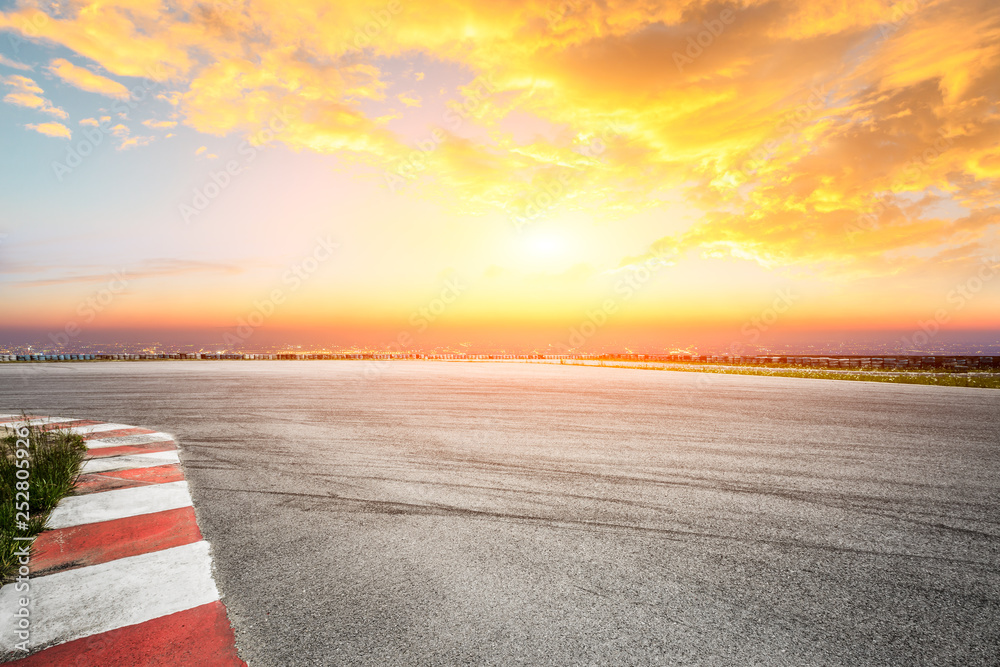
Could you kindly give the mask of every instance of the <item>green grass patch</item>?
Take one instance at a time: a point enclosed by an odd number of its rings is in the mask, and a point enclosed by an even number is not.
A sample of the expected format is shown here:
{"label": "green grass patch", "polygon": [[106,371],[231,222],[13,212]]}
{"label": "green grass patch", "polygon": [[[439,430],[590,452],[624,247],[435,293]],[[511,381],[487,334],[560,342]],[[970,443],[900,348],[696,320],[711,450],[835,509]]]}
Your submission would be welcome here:
{"label": "green grass patch", "polygon": [[19,567],[15,553],[27,543],[13,538],[38,535],[44,529],[49,514],[60,500],[71,493],[78,478],[87,448],[82,436],[61,430],[47,430],[37,427],[27,427],[27,435],[23,438],[12,432],[0,438],[0,584],[6,582]]}
{"label": "green grass patch", "polygon": [[909,384],[1000,389],[1000,373],[987,371],[949,372],[936,369],[889,370],[885,369],[840,369],[797,367],[772,365],[762,366],[722,366],[697,363],[625,362],[598,361],[588,363],[579,361],[561,360],[562,365],[589,366],[719,374],[763,376]]}

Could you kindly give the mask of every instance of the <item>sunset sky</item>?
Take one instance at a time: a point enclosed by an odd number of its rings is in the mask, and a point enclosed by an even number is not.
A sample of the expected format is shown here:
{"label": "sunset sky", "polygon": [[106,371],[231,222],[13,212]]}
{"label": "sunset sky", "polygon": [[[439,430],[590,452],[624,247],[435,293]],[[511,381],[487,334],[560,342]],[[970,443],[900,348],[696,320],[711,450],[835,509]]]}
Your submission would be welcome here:
{"label": "sunset sky", "polygon": [[[918,330],[932,321],[943,330],[1000,330],[1000,87],[1000,5],[995,0],[660,2],[350,0],[0,2],[0,329],[60,332],[73,323],[85,334],[126,329],[205,331],[209,341],[251,319],[258,337],[294,331],[381,344],[407,331],[420,344],[459,342],[493,330],[535,346],[540,333],[570,349],[671,339],[677,332],[754,343],[754,331]],[[592,320],[595,333],[573,341],[572,330]]]}

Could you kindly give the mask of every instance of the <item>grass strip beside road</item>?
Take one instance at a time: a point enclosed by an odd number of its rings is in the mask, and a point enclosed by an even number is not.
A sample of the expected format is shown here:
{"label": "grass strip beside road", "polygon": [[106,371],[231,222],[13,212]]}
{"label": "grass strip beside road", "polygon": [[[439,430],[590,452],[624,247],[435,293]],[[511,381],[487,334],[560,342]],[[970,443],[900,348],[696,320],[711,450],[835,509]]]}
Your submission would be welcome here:
{"label": "grass strip beside road", "polygon": [[[1000,389],[1000,373],[978,371],[962,372],[945,372],[933,370],[910,370],[902,371],[867,369],[844,369],[810,368],[783,366],[731,366],[650,362],[619,362],[597,361],[593,362],[561,360],[561,365],[587,366],[721,374],[803,378],[930,385]],[[553,363],[549,362],[530,362],[535,363]]]}
{"label": "grass strip beside road", "polygon": [[0,584],[6,583],[18,569],[18,559],[15,553],[27,543],[14,537],[33,537],[44,530],[49,514],[60,500],[71,493],[78,478],[87,449],[85,442],[80,435],[57,429],[50,430],[29,425],[27,437],[19,438],[16,431],[0,437]]}

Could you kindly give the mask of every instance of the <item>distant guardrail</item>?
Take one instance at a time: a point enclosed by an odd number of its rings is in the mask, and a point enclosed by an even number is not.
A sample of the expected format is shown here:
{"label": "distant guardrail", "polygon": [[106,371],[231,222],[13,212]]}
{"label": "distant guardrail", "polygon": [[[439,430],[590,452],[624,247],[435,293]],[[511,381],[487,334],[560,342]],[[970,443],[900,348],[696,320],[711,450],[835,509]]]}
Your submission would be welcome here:
{"label": "distant guardrail", "polygon": [[375,353],[109,353],[82,354],[0,354],[0,362],[138,361],[169,360],[456,360],[460,361],[521,360],[556,361],[560,360],[621,361],[723,365],[792,366],[823,368],[857,368],[899,370],[944,369],[957,371],[1000,368],[1000,356],[968,355],[761,355],[744,356],[717,355],[571,354],[541,354]]}

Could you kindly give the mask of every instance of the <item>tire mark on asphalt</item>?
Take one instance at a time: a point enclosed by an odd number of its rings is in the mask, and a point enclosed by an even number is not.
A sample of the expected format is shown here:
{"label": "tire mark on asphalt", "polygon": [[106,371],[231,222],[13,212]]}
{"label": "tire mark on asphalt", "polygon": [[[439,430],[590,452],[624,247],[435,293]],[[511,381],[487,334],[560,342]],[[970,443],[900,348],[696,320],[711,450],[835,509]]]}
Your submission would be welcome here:
{"label": "tire mark on asphalt", "polygon": [[[876,499],[855,495],[809,493],[805,491],[780,491],[726,482],[719,484],[700,484],[682,481],[660,480],[655,485],[728,492],[735,494],[769,496],[813,505],[825,508],[856,512],[870,516],[899,521],[904,521],[915,525],[993,540],[1000,539],[1000,535],[978,530],[922,520],[890,511],[882,511],[864,503]],[[617,498],[557,492],[544,492],[525,489],[421,480],[412,480],[372,475],[355,475],[331,473],[302,473],[313,477],[363,480],[444,487],[449,488],[570,498],[580,500],[609,503],[664,512],[669,512],[671,507]],[[944,516],[946,518],[1000,525],[987,519]],[[909,513],[942,518],[940,513],[922,513],[908,510]],[[649,483],[647,478],[626,478]],[[711,482],[709,478],[685,478]],[[899,502],[892,499],[881,499],[886,503]],[[612,476],[619,484],[623,476]],[[591,477],[608,477],[602,475],[584,474]]]}
{"label": "tire mark on asphalt", "polygon": [[563,518],[547,518],[524,514],[471,509],[439,504],[422,505],[395,501],[386,501],[330,495],[270,490],[211,487],[201,487],[202,491],[288,496],[326,500],[358,507],[362,510],[370,510],[374,513],[443,516],[454,516],[486,520],[496,519],[520,523],[542,524],[549,527],[582,530],[604,530],[654,534],[678,542],[683,542],[685,538],[699,538],[745,544],[766,545],[797,549],[813,549],[839,554],[852,554],[868,556],[906,558],[982,567],[992,571],[995,567],[994,563],[959,558],[833,546],[792,541],[760,538],[754,539],[702,532]]}

